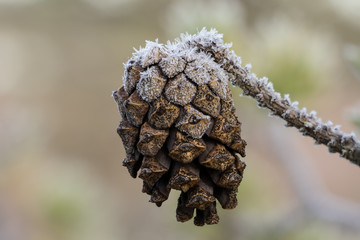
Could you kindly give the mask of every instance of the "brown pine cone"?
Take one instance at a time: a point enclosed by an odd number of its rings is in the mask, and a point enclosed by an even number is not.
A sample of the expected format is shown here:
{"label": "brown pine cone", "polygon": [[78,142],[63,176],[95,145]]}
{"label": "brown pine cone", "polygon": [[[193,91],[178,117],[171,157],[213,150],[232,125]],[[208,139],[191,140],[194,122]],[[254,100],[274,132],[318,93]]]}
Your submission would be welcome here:
{"label": "brown pine cone", "polygon": [[[240,155],[245,158],[245,150],[246,143],[241,137],[241,123],[236,116],[231,93],[227,82],[233,76],[227,72],[229,66],[222,64],[224,56],[234,59],[228,45],[222,42],[222,36],[214,31],[203,30],[195,35],[184,35],[174,43],[170,43],[165,46],[156,42],[147,42],[146,48],[138,50],[125,65],[124,84],[119,90],[112,92],[122,118],[117,131],[123,142],[127,156],[123,161],[123,165],[127,167],[131,176],[135,178],[139,171],[139,176],[143,181],[143,192],[150,195],[150,201],[159,206],[168,198],[171,188],[181,191],[176,212],[177,221],[184,222],[190,220],[196,211],[195,225],[214,224],[218,223],[219,219],[216,208],[216,198],[224,209],[231,209],[237,206],[236,192],[243,177],[243,172],[246,165],[240,159]],[[224,47],[218,49],[209,47],[211,44]]]}

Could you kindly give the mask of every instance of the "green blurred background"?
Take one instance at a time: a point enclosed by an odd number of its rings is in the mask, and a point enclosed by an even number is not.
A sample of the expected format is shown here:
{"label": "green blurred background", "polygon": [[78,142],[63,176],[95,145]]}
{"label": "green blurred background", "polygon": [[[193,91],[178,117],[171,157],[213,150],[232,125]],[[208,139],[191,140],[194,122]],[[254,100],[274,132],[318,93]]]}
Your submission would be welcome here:
{"label": "green blurred background", "polygon": [[144,46],[144,41],[158,38],[161,43],[175,38],[182,32],[194,33],[204,26],[217,28],[224,36],[225,41],[233,42],[233,48],[242,58],[244,64],[251,63],[258,76],[268,76],[278,91],[290,94],[292,100],[300,100],[300,107],[306,106],[310,110],[316,109],[324,121],[330,120],[341,125],[343,131],[360,133],[360,2],[356,0],[339,1],[335,0],[274,0],[210,1],[188,0],[166,1],[125,0],[0,0],[0,240],[32,240],[199,239],[360,239],[360,169],[334,154],[328,154],[325,146],[315,146],[311,138],[304,138],[294,129],[284,128],[282,119],[268,117],[268,111],[259,109],[252,99],[240,97],[240,89],[232,89],[239,119],[243,122],[243,138],[248,141],[245,177],[239,189],[239,205],[234,211],[219,210],[220,222],[217,226],[194,227],[192,222],[176,223],[175,212],[178,192],[174,191],[160,209],[148,202],[148,196],[141,192],[141,181],[130,177],[121,162],[124,157],[124,151],[116,130],[120,117],[110,93],[122,84],[123,64],[131,55],[134,47]]}

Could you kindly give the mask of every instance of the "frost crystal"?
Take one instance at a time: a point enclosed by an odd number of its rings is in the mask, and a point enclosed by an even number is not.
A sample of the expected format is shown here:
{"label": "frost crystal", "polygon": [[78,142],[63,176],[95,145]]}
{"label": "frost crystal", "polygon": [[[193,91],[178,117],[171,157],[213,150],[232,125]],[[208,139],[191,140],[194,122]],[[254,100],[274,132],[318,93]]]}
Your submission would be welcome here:
{"label": "frost crystal", "polygon": [[313,110],[309,113],[309,118],[314,119],[317,117],[317,112]]}
{"label": "frost crystal", "polygon": [[285,94],[284,97],[284,99],[283,99],[287,104],[291,104],[291,102],[289,94]]}
{"label": "frost crystal", "polygon": [[174,78],[174,79],[169,81],[165,88],[165,95],[168,100],[172,103],[177,104],[183,106],[191,102],[197,90],[195,85],[186,79],[185,74],[181,73]]}
{"label": "frost crystal", "polygon": [[281,99],[281,94],[279,93],[274,93],[271,99],[271,103],[272,103]]}
{"label": "frost crystal", "polygon": [[180,39],[175,40],[177,41],[185,43],[186,43],[191,47],[196,47],[201,46],[207,48],[205,47],[210,47],[214,48],[215,51],[222,51],[225,49],[229,49],[231,46],[231,44],[224,44],[223,39],[223,35],[217,32],[216,29],[212,29],[209,31],[205,28],[204,28],[196,34],[195,35],[191,35],[187,33],[185,34],[181,34]]}
{"label": "frost crystal", "polygon": [[290,105],[294,108],[298,108],[299,102],[297,101],[295,101]]}
{"label": "frost crystal", "polygon": [[184,59],[182,59],[179,55],[171,54],[164,58],[160,61],[159,65],[163,72],[170,78],[172,78],[177,74],[183,71],[185,67],[186,63]]}
{"label": "frost crystal", "polygon": [[163,89],[167,81],[161,74],[160,70],[157,66],[153,66],[149,68],[146,71],[141,73],[140,80],[138,84],[137,85],[137,89],[138,93],[144,101],[151,102],[160,96]]}
{"label": "frost crystal", "polygon": [[190,79],[197,84],[200,85],[206,84],[209,80],[210,79],[210,75],[207,69],[209,69],[209,61],[206,59],[199,58],[189,63],[188,64],[185,69],[185,73],[189,79]]}
{"label": "frost crystal", "polygon": [[227,85],[227,84],[229,80],[228,74],[220,65],[215,63],[214,61],[210,59],[210,60],[208,59],[206,64],[204,65],[208,67],[208,71],[212,78],[216,78],[216,80],[222,83]]}
{"label": "frost crystal", "polygon": [[268,82],[266,86],[267,90],[270,91],[274,91],[273,84],[272,82]]}
{"label": "frost crystal", "polygon": [[[234,63],[234,65],[240,66],[242,62],[241,59],[241,57],[237,56],[233,50],[232,50],[230,51],[229,52],[229,61]],[[232,44],[228,46],[230,48]],[[249,65],[251,69],[251,64],[249,64]],[[246,66],[245,67],[246,69]]]}
{"label": "frost crystal", "polygon": [[251,71],[252,67],[252,65],[253,64],[249,63],[245,65],[245,69],[249,71]]}
{"label": "frost crystal", "polygon": [[135,49],[134,57],[139,59],[143,68],[147,67],[153,64],[158,63],[161,59],[162,58],[166,56],[164,52],[164,48],[163,45],[158,43],[158,39],[157,38],[155,42],[150,41],[146,41],[146,46],[145,48],[141,48],[138,50]]}
{"label": "frost crystal", "polygon": [[328,127],[331,127],[333,124],[333,122],[329,120],[325,125]]}
{"label": "frost crystal", "polygon": [[307,110],[305,107],[301,109],[300,112],[300,117],[307,117]]}
{"label": "frost crystal", "polygon": [[333,128],[333,129],[335,132],[340,130],[341,126],[342,125],[335,125]]}
{"label": "frost crystal", "polygon": [[342,136],[341,143],[342,144],[347,148],[349,148],[353,146],[355,142],[356,137],[354,132],[349,133],[351,134],[345,134]]}
{"label": "frost crystal", "polygon": [[259,85],[266,86],[268,83],[268,78],[267,77],[263,77],[261,78],[260,78],[258,82],[259,82]]}

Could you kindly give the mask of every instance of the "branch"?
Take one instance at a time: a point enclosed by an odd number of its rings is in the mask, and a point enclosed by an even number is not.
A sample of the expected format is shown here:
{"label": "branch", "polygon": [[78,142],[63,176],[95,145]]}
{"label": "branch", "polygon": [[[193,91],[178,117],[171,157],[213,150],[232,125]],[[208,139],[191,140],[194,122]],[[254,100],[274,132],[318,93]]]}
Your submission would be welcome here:
{"label": "branch", "polygon": [[[340,156],[349,160],[360,167],[360,143],[356,138],[354,133],[347,134],[339,130],[338,126],[333,127],[330,121],[324,124],[316,115],[314,111],[307,113],[305,108],[299,110],[297,101],[291,102],[288,94],[281,98],[281,94],[275,91],[271,82],[268,82],[267,78],[263,78],[259,79],[255,74],[250,72],[250,66],[242,67],[240,58],[233,51],[229,50],[231,44],[224,44],[222,40],[222,35],[217,33],[214,29],[209,32],[202,31],[195,37],[189,38],[187,44],[196,49],[210,54],[229,74],[231,83],[235,86],[243,89],[243,95],[249,96],[255,99],[260,107],[267,108],[271,111],[273,115],[277,116],[285,120],[287,127],[295,127],[305,136],[309,136],[313,138],[317,144],[322,144],[326,145],[331,153],[340,153]],[[183,40],[187,37],[183,35]]]}
{"label": "branch", "polygon": [[232,84],[243,89],[243,94],[253,98],[257,101],[260,107],[271,109],[272,114],[284,119],[287,127],[295,127],[305,136],[309,136],[313,138],[317,144],[322,144],[326,145],[331,153],[340,153],[340,156],[349,160],[360,167],[360,142],[356,139],[355,134],[347,134],[339,130],[339,126],[332,127],[332,122],[324,123],[316,116],[316,112],[313,111],[308,114],[305,108],[300,110],[297,106],[299,102],[291,102],[287,94],[283,99],[280,94],[273,90],[272,83],[268,83],[266,78],[258,79],[255,74],[250,73],[247,68],[240,69],[240,67],[237,72],[237,78],[232,81]]}

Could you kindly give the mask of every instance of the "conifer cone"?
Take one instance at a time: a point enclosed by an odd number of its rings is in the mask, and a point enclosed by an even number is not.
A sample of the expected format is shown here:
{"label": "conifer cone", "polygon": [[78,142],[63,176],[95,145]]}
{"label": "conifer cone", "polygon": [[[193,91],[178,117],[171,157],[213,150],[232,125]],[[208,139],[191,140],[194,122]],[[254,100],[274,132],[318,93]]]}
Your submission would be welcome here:
{"label": "conifer cone", "polygon": [[117,104],[122,119],[117,130],[122,140],[126,153],[126,158],[122,161],[132,177],[140,177],[143,181],[143,192],[150,195],[150,201],[159,206],[167,199],[172,189],[181,191],[176,212],[177,221],[184,222],[190,220],[195,214],[194,223],[199,226],[206,224],[216,224],[219,220],[216,207],[216,199],[224,209],[231,209],[236,207],[237,203],[236,195],[246,164],[241,161],[241,157],[245,157],[245,149],[246,143],[241,137],[241,123],[237,118],[228,82],[232,76],[225,70],[229,67],[221,64],[222,59],[225,54],[220,48],[217,52],[210,52],[205,48],[212,41],[218,44],[223,44],[221,35],[213,31],[203,30],[196,35],[185,35],[173,43],[169,43],[165,46],[156,42],[147,42],[146,47],[135,52],[133,56],[125,65],[125,71],[123,79],[123,86],[112,93]]}

